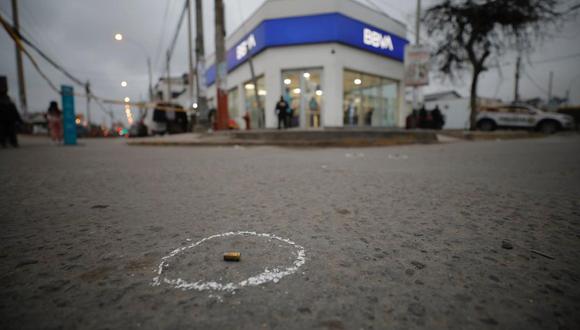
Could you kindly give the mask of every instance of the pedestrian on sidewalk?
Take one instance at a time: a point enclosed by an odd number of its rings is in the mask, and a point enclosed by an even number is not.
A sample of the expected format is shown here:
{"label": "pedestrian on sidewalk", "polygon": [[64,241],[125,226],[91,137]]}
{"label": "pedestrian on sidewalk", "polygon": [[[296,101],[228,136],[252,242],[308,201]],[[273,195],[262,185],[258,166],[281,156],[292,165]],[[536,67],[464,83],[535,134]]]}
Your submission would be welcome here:
{"label": "pedestrian on sidewalk", "polygon": [[23,122],[14,103],[12,101],[8,95],[8,86],[6,77],[2,76],[0,79],[0,147],[5,148],[8,141],[14,148],[18,147],[16,124],[22,124]]}
{"label": "pedestrian on sidewalk", "polygon": [[276,113],[278,117],[278,129],[282,129],[281,128],[283,125],[285,129],[288,128],[287,116],[289,107],[287,102],[285,101],[283,96],[281,96],[279,101],[276,105]]}
{"label": "pedestrian on sidewalk", "polygon": [[49,126],[50,133],[52,141],[56,144],[60,144],[63,138],[62,123],[62,113],[58,106],[57,101],[52,101],[47,111],[47,118]]}

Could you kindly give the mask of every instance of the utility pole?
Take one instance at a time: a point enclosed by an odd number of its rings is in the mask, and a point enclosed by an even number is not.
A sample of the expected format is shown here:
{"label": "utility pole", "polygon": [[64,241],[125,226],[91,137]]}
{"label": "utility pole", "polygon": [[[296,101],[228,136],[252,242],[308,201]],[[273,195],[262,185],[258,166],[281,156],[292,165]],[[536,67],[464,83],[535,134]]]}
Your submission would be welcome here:
{"label": "utility pole", "polygon": [[227,129],[228,123],[228,109],[227,86],[227,66],[225,46],[225,13],[223,0],[215,0],[215,36],[217,73],[216,77],[217,99],[217,129],[220,130]]}
{"label": "utility pole", "polygon": [[87,120],[88,132],[89,136],[91,136],[91,121],[90,106],[91,96],[90,83],[88,80],[85,84],[85,91],[87,104],[86,107]]}
{"label": "utility pole", "polygon": [[515,80],[514,98],[514,102],[518,102],[519,100],[519,81],[520,77],[521,61],[521,57],[519,53],[516,61]]}
{"label": "utility pole", "polygon": [[[417,0],[416,20],[415,29],[416,34],[415,35],[415,45],[418,46],[420,45],[420,22],[421,4],[421,0]],[[418,85],[413,87],[413,92],[412,94],[413,98],[412,102],[413,112],[418,111],[418,99],[419,89]]]}
{"label": "utility pole", "polygon": [[419,45],[420,43],[420,22],[421,4],[421,0],[417,0],[417,5],[416,20],[415,24],[416,22],[415,30],[416,28],[416,45]]}
{"label": "utility pole", "polygon": [[258,128],[262,128],[265,127],[265,115],[264,110],[262,106],[261,101],[259,96],[259,92],[258,88],[257,81],[253,64],[253,57],[251,53],[250,52],[249,46],[246,46],[248,57],[248,61],[250,69],[252,82],[254,86],[254,94],[257,108],[260,114],[260,117],[258,121]]}
{"label": "utility pole", "polygon": [[170,63],[171,55],[169,49],[166,54],[166,68],[167,74],[166,79],[167,79],[166,83],[167,87],[167,94],[166,101],[170,103],[172,100],[171,84],[170,77]]}
{"label": "utility pole", "polygon": [[151,60],[149,56],[147,57],[148,75],[148,79],[149,81],[148,88],[149,102],[153,102],[154,97],[153,93],[152,80],[152,71]]}
{"label": "utility pole", "polygon": [[550,71],[549,76],[548,96],[548,100],[547,101],[549,105],[551,103],[553,87],[553,71]]}
{"label": "utility pole", "polygon": [[204,115],[207,115],[207,94],[205,76],[205,57],[203,19],[202,4],[202,0],[195,0],[196,6],[196,74],[197,80],[196,87],[198,108],[198,112]]}
{"label": "utility pole", "polygon": [[191,8],[191,0],[187,0],[187,21],[188,27],[187,29],[188,47],[188,93],[189,91],[188,98],[188,103],[186,109],[192,108],[193,104],[193,56],[192,33],[192,26],[191,17],[192,13]]}
{"label": "utility pole", "polygon": [[[18,78],[19,96],[20,106],[23,114],[25,115],[28,113],[25,81],[24,70],[23,66],[22,53],[17,44],[16,45],[16,52],[17,72]],[[16,33],[16,37],[19,38],[20,37],[19,26],[19,22],[18,5],[17,0],[12,0],[12,9],[13,23],[14,29]]]}

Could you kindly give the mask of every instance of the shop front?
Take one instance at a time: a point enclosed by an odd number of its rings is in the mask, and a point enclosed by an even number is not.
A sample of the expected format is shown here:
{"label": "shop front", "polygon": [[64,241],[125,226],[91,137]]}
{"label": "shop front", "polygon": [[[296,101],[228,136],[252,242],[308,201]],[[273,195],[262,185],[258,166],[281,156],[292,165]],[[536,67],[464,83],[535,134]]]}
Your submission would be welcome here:
{"label": "shop front", "polygon": [[[350,0],[328,0],[317,2],[302,0],[268,1],[236,31],[227,38],[227,62],[230,103],[229,111],[243,130],[246,126],[242,118],[249,117],[252,129],[277,127],[276,104],[282,96],[290,106],[290,128],[313,129],[328,127],[400,127],[404,99],[403,72],[403,61],[404,47],[408,42],[401,36],[407,33],[404,25],[383,14]],[[205,76],[211,98],[215,93],[215,68],[211,56],[207,59],[210,65]],[[252,79],[248,61],[251,57],[257,82]]]}

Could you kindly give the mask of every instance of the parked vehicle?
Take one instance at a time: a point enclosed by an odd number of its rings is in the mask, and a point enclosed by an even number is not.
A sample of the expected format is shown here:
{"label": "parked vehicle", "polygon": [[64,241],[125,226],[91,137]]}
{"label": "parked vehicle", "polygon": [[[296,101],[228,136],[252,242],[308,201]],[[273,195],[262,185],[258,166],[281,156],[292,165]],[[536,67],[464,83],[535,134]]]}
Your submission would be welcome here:
{"label": "parked vehicle", "polygon": [[188,114],[181,105],[170,103],[158,103],[157,107],[150,114],[146,114],[144,120],[147,127],[149,128],[150,134],[154,135],[175,134],[184,133],[188,131]]}
{"label": "parked vehicle", "polygon": [[146,137],[148,134],[148,127],[141,121],[139,121],[130,126],[128,133],[129,137]]}
{"label": "parked vehicle", "polygon": [[483,131],[492,131],[498,128],[527,129],[532,129],[547,134],[552,134],[560,130],[569,129],[574,128],[574,120],[571,116],[557,113],[545,112],[528,105],[511,105],[499,107],[486,108],[479,111],[477,117],[477,128]]}

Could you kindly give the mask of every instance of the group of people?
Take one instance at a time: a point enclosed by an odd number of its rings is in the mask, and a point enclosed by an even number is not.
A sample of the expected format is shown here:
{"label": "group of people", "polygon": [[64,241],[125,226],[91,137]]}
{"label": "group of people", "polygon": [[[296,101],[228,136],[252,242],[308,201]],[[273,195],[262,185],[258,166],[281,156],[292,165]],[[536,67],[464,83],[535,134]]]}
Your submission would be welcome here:
{"label": "group of people", "polygon": [[423,105],[417,112],[416,110],[407,117],[406,124],[406,129],[412,129],[416,128],[441,130],[445,124],[445,118],[437,104],[433,110],[429,111]]}

